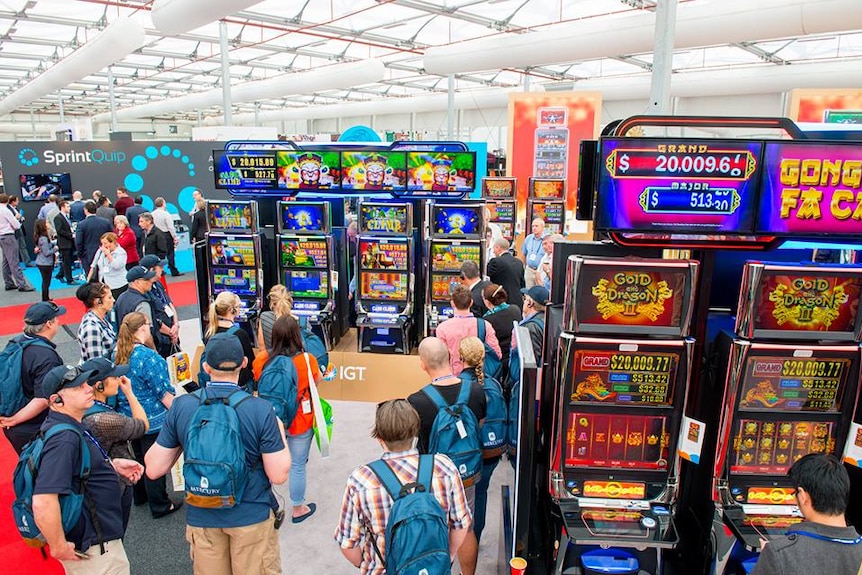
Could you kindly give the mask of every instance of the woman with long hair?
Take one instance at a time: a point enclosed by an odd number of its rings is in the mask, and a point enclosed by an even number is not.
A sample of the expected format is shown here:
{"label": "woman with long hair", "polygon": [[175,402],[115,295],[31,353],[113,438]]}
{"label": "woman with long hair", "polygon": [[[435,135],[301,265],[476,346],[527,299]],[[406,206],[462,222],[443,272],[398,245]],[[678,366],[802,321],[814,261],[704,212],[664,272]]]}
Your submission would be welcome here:
{"label": "woman with long hair", "polygon": [[482,317],[492,325],[501,350],[501,369],[498,374],[500,382],[504,384],[508,381],[508,368],[511,349],[511,342],[514,322],[521,322],[522,314],[520,307],[508,304],[508,292],[500,285],[490,283],[483,288],[483,301],[488,310]]}
{"label": "woman with long hair", "polygon": [[241,300],[237,295],[229,291],[224,291],[219,293],[209,307],[208,314],[208,326],[204,336],[204,344],[212,335],[229,331],[239,338],[248,361],[246,367],[241,369],[238,385],[251,390],[254,379],[252,367],[255,358],[253,345],[247,331],[234,325],[241,306]]}
{"label": "woman with long hair", "polygon": [[36,257],[35,263],[40,273],[42,282],[41,289],[41,301],[50,301],[49,290],[52,274],[55,263],[57,248],[56,244],[50,239],[47,222],[46,220],[40,218],[35,221],[34,226],[34,234],[33,238],[34,242]]}
{"label": "woman with long hair", "polygon": [[126,262],[125,267],[127,271],[139,263],[140,256],[137,250],[137,239],[133,229],[131,229],[127,217],[123,215],[118,215],[114,217],[115,234],[118,244],[122,247],[126,254]]}
{"label": "woman with long hair", "polygon": [[107,232],[100,237],[100,248],[95,257],[93,264],[98,281],[106,284],[111,288],[114,298],[118,298],[129,287],[126,278],[126,264],[127,260],[126,251],[119,245],[117,237],[113,232]]}
{"label": "woman with long hair", "polygon": [[110,357],[117,342],[117,334],[109,315],[114,305],[115,300],[111,290],[105,283],[87,283],[80,286],[76,291],[76,296],[84,305],[87,311],[82,318],[77,331],[77,338],[81,349],[82,361],[86,361],[97,357]]}
{"label": "woman with long hair", "polygon": [[[166,360],[155,351],[150,330],[152,325],[146,315],[133,311],[125,316],[119,329],[115,361],[117,365],[129,365],[128,376],[131,382],[133,393],[137,397],[147,416],[149,427],[147,434],[132,443],[136,460],[143,463],[146,451],[154,444],[174,397],[174,389],[171,383]],[[158,518],[174,512],[180,507],[182,503],[173,503],[168,497],[165,477],[155,480],[146,478],[135,485],[134,498],[136,504],[148,503],[153,517]],[[132,417],[132,410],[129,401],[120,393],[118,411],[127,416]]]}
{"label": "woman with long hair", "polygon": [[287,440],[292,462],[289,479],[289,492],[292,508],[292,523],[300,523],[312,515],[316,509],[315,503],[305,503],[306,487],[306,466],[313,435],[313,425],[314,417],[311,403],[309,371],[318,384],[322,378],[317,361],[313,355],[306,353],[298,321],[288,313],[277,318],[272,327],[272,347],[270,359],[283,355],[292,359],[298,376],[297,385],[297,398],[298,410],[292,422],[284,422],[287,432]]}
{"label": "woman with long hair", "polygon": [[280,317],[284,315],[292,315],[293,298],[291,293],[287,290],[285,286],[280,284],[274,284],[270,290],[268,295],[269,309],[261,313],[258,327],[258,343],[263,342],[267,351],[270,351],[272,347],[272,331],[274,322]]}

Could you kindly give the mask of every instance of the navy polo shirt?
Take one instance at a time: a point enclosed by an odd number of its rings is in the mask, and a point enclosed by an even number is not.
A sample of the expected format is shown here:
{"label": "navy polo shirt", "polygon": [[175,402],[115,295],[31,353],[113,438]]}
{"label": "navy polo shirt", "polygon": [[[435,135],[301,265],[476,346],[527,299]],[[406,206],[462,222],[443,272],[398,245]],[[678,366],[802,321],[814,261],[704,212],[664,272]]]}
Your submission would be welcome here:
{"label": "navy polo shirt", "polygon": [[[42,381],[45,375],[52,369],[65,363],[56,351],[56,345],[50,340],[41,336],[27,336],[23,334],[19,337],[23,340],[36,339],[48,346],[35,344],[28,345],[22,352],[21,384],[25,398],[29,401],[35,397],[48,399],[42,388]],[[47,408],[29,420],[16,426],[20,431],[29,430],[32,435],[36,434],[46,418],[48,410]]]}
{"label": "navy polo shirt", "polygon": [[[84,444],[90,451],[91,470],[85,494],[92,498],[101,527],[103,542],[119,539],[124,536],[120,481],[109,460],[105,459],[100,448],[83,434],[83,440],[73,431],[63,431],[49,439],[44,447],[42,459],[35,483],[34,494],[55,494],[62,495],[80,492],[80,481],[81,449]],[[97,534],[85,499],[80,521],[66,536],[67,540],[74,543],[76,549],[83,551],[99,543]],[[51,411],[40,429],[45,430],[58,423],[67,423],[78,426],[84,434],[84,427],[70,416]]]}
{"label": "navy polo shirt", "polygon": [[[249,474],[248,482],[240,504],[230,508],[206,509],[188,505],[187,522],[190,526],[206,528],[215,527],[239,527],[251,525],[267,520],[274,505],[274,497],[271,490],[271,484],[263,469],[262,454],[279,452],[286,446],[279,430],[274,410],[269,402],[261,398],[250,397],[237,407],[240,428]],[[188,429],[192,423],[194,413],[200,403],[195,395],[187,394],[175,399],[158,436],[157,443],[168,449],[184,446]],[[204,391],[214,397],[226,397],[240,388],[234,384],[211,382]]]}

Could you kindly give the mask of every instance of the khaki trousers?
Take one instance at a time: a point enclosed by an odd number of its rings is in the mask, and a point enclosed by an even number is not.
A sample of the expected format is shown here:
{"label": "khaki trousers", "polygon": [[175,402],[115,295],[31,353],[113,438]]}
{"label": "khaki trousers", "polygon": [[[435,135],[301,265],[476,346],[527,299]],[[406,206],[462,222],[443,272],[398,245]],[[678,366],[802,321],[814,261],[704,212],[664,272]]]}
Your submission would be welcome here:
{"label": "khaki trousers", "polygon": [[101,550],[98,544],[92,546],[85,552],[89,559],[76,561],[61,561],[67,575],[130,575],[130,565],[121,539],[105,542],[105,554],[101,554]]}
{"label": "khaki trousers", "polygon": [[187,526],[186,538],[190,545],[190,553],[194,566],[194,575],[282,575],[278,534],[275,529],[273,515],[266,520],[253,525],[231,528],[206,528]]}

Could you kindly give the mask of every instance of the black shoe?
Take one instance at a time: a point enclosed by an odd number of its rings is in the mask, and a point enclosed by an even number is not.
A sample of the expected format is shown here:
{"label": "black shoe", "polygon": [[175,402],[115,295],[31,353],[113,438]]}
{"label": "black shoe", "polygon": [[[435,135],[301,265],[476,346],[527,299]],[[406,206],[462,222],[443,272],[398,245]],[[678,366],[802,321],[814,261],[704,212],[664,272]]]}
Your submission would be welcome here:
{"label": "black shoe", "polygon": [[152,515],[154,519],[162,518],[175,512],[179,510],[183,506],[183,501],[178,501],[180,502],[172,503],[168,510],[160,513],[153,513]]}
{"label": "black shoe", "polygon": [[62,275],[56,275],[58,276],[54,276],[54,279],[60,280],[62,281],[64,279]]}
{"label": "black shoe", "polygon": [[8,285],[5,287],[6,291],[10,291],[18,289],[17,286],[13,285],[10,286]]}
{"label": "black shoe", "polygon": [[175,273],[171,273],[172,277],[177,277],[182,276],[185,274],[181,272],[177,272]]}
{"label": "black shoe", "polygon": [[23,292],[31,292],[35,291],[35,288],[31,286],[24,286],[26,287],[22,287],[18,288],[18,291]]}

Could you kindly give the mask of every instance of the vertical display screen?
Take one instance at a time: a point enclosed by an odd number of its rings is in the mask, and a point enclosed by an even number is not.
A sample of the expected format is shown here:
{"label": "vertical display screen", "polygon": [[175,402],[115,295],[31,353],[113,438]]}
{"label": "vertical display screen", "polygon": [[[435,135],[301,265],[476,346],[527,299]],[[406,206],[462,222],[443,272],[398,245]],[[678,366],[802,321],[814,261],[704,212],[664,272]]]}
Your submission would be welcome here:
{"label": "vertical display screen", "polygon": [[627,352],[604,350],[578,350],[574,353],[570,392],[571,403],[580,402],[625,405],[670,405],[673,400],[673,391],[679,359],[679,353],[639,352]]}
{"label": "vertical display screen", "polygon": [[362,269],[407,271],[407,264],[408,254],[406,241],[375,240],[373,239],[362,239],[360,242],[360,255],[361,253],[360,266]]}
{"label": "vertical display screen", "polygon": [[841,407],[840,401],[851,365],[850,358],[810,357],[806,358],[786,357],[754,356],[748,359],[739,404],[741,409],[753,409],[775,411],[839,411]]}
{"label": "vertical display screen", "polygon": [[408,288],[408,273],[368,272],[364,271],[360,273],[360,299],[377,300],[406,301]]}
{"label": "vertical display screen", "polygon": [[257,224],[254,211],[250,203],[246,202],[211,202],[207,204],[209,228],[210,231],[218,231],[226,233],[248,232],[257,230]]}
{"label": "vertical display screen", "polygon": [[307,239],[297,238],[281,238],[280,242],[281,252],[281,267],[300,268],[306,267],[311,268],[328,268],[328,264],[327,243],[324,238],[311,238]]}
{"label": "vertical display screen", "polygon": [[463,244],[444,243],[436,242],[431,244],[431,265],[430,269],[437,272],[447,271],[454,272],[460,272],[461,264],[467,261],[472,261],[479,265],[481,254],[481,247],[479,243]]}
{"label": "vertical display screen", "polygon": [[210,254],[210,260],[212,265],[219,265],[257,267],[257,261],[255,255],[255,246],[252,238],[241,238],[210,236],[209,240]]}
{"label": "vertical display screen", "polygon": [[793,462],[810,453],[833,453],[835,448],[835,424],[831,422],[793,421],[764,421],[753,419],[740,419],[734,432],[731,455],[731,474],[763,474],[784,476]]}
{"label": "vertical display screen", "polygon": [[341,164],[342,188],[346,190],[358,190],[379,191],[402,190],[406,188],[406,152],[379,151],[344,151],[341,155]]}
{"label": "vertical display screen", "polygon": [[661,416],[636,416],[617,414],[579,413],[574,411],[569,413],[566,421],[567,429],[565,439],[565,466],[571,467],[608,468],[654,470],[663,470],[668,468],[668,447],[670,439],[668,431],[666,418]]}

